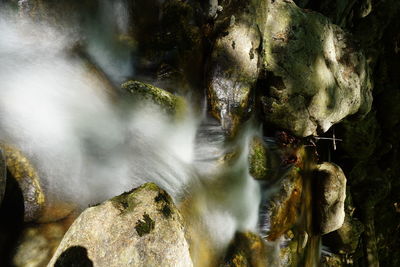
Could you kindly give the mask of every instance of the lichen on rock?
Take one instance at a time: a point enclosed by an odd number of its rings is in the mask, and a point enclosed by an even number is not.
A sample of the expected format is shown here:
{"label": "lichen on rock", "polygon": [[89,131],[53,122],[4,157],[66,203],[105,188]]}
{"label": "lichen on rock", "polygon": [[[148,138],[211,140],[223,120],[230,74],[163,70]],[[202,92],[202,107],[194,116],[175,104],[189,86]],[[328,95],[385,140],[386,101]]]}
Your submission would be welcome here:
{"label": "lichen on rock", "polygon": [[[88,258],[93,262],[93,266],[192,266],[189,250],[189,246],[186,240],[182,218],[178,210],[166,192],[153,183],[147,183],[131,191],[111,199],[99,205],[87,209],[80,215],[67,232],[48,266],[53,266],[61,255],[71,247],[81,247],[86,249]],[[171,213],[166,217],[163,209],[168,204]]]}

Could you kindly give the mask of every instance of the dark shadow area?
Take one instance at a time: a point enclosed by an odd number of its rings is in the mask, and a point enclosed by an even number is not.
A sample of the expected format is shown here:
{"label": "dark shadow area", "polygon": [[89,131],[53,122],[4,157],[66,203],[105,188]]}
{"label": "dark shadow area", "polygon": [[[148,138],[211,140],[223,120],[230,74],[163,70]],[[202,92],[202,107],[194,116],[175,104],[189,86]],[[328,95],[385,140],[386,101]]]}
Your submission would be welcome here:
{"label": "dark shadow area", "polygon": [[17,245],[17,241],[22,231],[24,222],[24,202],[22,192],[18,185],[17,181],[13,178],[11,174],[7,170],[7,180],[4,198],[0,208],[0,266],[12,266],[12,259],[13,253]]}
{"label": "dark shadow area", "polygon": [[60,255],[55,263],[54,267],[93,267],[93,263],[88,257],[86,248],[79,246],[73,246],[71,247],[70,247],[66,250]]}

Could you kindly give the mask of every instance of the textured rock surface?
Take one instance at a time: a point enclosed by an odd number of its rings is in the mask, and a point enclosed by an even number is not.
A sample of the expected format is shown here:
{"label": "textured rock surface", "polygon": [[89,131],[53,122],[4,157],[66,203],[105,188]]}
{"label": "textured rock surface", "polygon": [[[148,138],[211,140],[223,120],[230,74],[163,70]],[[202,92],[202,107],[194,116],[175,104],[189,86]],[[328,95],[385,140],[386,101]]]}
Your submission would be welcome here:
{"label": "textured rock surface", "polygon": [[327,18],[317,13],[300,9],[291,1],[270,1],[264,37],[263,64],[268,73],[267,77],[269,84],[262,102],[267,122],[291,131],[298,136],[316,135],[319,130],[325,132],[333,125],[349,115],[357,113],[361,115],[366,114],[370,109],[372,101],[369,71],[365,58],[352,42],[352,38],[336,25],[331,24]]}
{"label": "textured rock surface", "polygon": [[267,240],[274,241],[281,237],[282,235],[293,227],[297,221],[299,215],[299,211],[301,203],[302,188],[302,178],[297,168],[295,166],[282,180],[279,185],[280,191],[274,194],[270,202],[269,209],[270,220],[269,224],[270,224]]}
{"label": "textured rock surface", "polygon": [[148,183],[128,193],[123,194],[105,202],[101,205],[89,208],[82,213],[69,229],[48,266],[55,266],[64,262],[73,263],[75,252],[82,256],[86,261],[90,260],[95,266],[193,266],[189,253],[189,247],[184,235],[184,229],[181,216],[168,194],[152,183]]}
{"label": "textured rock surface", "polygon": [[252,107],[251,98],[251,94],[255,88],[259,72],[259,50],[261,37],[258,25],[258,20],[257,9],[263,9],[263,1],[231,1],[230,5],[224,7],[223,15],[217,23],[222,24],[224,28],[214,44],[209,63],[207,90],[212,115],[220,120],[224,129],[231,135],[235,133],[240,122],[247,118]]}
{"label": "textured rock surface", "polygon": [[335,164],[326,162],[317,166],[316,176],[317,175],[315,191],[315,197],[314,202],[317,222],[316,229],[319,233],[324,234],[337,230],[343,225],[345,214],[344,204],[346,196],[346,178],[341,168]]}
{"label": "textured rock surface", "polygon": [[40,217],[45,204],[45,195],[42,187],[40,183],[40,179],[38,173],[32,165],[30,161],[17,149],[11,146],[3,144],[0,144],[1,149],[3,149],[6,160],[7,167],[10,173],[17,182],[19,186],[23,196],[24,202],[24,220],[27,222],[35,220]]}
{"label": "textured rock surface", "polygon": [[268,158],[272,156],[270,155],[269,155],[268,151],[261,138],[257,137],[254,137],[251,142],[250,144],[249,159],[249,171],[253,178],[260,180],[266,179],[268,175],[271,170],[269,170],[270,166],[269,165],[269,161],[272,161]]}

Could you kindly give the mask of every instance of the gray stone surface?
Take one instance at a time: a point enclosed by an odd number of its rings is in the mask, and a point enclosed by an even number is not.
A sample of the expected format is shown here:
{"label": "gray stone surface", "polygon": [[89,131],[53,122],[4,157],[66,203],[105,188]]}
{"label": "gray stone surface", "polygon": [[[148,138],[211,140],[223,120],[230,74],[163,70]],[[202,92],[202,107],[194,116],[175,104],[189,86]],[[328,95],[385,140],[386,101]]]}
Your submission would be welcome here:
{"label": "gray stone surface", "polygon": [[69,264],[73,263],[74,252],[79,253],[80,257],[88,263],[92,262],[93,266],[183,266],[181,267],[192,266],[188,244],[185,238],[182,217],[167,193],[154,184],[148,183],[132,191],[118,196],[99,205],[87,209],[77,218],[64,237],[48,266],[60,266],[65,262]]}

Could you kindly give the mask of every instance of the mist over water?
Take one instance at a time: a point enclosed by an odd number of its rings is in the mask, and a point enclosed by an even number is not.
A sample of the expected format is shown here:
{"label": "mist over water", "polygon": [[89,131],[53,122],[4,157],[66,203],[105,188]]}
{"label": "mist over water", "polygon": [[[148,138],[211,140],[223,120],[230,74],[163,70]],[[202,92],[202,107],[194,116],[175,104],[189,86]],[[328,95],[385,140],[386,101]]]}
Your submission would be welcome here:
{"label": "mist over water", "polygon": [[[71,47],[83,37],[72,29],[61,31],[43,23],[34,23],[30,20],[2,11],[0,15],[0,107],[0,141],[17,147],[30,159],[37,169],[46,192],[50,199],[76,203],[82,208],[100,202],[145,183],[151,181],[163,188],[179,202],[196,194],[201,204],[200,217],[217,247],[223,247],[229,242],[236,230],[257,230],[258,210],[260,199],[260,187],[249,175],[247,165],[247,144],[251,131],[243,135],[240,146],[243,150],[234,165],[226,169],[221,168],[220,158],[225,152],[223,132],[218,125],[191,112],[179,123],[173,122],[154,105],[126,106],[123,102],[112,100],[102,80],[79,59],[71,54]],[[116,81],[121,81],[122,77],[135,71],[122,66],[133,66],[132,58],[126,61],[114,61],[118,64],[107,63],[112,56],[108,48],[111,44],[90,36],[85,36],[88,40],[88,51],[104,72]],[[123,30],[124,21],[118,21]]]}

